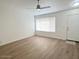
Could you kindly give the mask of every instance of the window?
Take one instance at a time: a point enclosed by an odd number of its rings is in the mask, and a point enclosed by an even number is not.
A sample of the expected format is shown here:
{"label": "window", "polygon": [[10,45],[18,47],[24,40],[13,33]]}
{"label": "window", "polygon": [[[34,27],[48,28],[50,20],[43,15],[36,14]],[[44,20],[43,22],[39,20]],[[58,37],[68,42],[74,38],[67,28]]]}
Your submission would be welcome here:
{"label": "window", "polygon": [[36,31],[40,31],[51,32],[55,32],[55,17],[48,17],[44,18],[37,18],[36,21]]}

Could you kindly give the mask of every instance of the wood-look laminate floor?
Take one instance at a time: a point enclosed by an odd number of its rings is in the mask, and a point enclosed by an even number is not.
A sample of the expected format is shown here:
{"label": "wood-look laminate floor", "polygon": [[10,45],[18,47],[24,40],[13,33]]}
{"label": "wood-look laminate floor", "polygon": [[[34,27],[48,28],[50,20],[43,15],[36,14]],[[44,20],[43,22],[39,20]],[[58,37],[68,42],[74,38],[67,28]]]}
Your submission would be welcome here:
{"label": "wood-look laminate floor", "polygon": [[69,44],[62,40],[55,39],[51,39],[42,37],[34,36],[34,37],[26,39],[21,40],[10,44],[8,44],[4,46],[0,47],[0,59],[79,59],[79,45],[75,45]]}

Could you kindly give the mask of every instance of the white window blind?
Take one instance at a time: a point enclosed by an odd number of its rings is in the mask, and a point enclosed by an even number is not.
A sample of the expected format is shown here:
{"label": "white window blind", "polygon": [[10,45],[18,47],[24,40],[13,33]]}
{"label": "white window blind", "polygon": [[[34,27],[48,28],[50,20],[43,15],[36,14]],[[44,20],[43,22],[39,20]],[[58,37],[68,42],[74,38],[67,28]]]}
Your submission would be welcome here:
{"label": "white window blind", "polygon": [[51,32],[55,32],[55,17],[48,17],[44,18],[37,18],[36,21],[36,31],[42,31]]}

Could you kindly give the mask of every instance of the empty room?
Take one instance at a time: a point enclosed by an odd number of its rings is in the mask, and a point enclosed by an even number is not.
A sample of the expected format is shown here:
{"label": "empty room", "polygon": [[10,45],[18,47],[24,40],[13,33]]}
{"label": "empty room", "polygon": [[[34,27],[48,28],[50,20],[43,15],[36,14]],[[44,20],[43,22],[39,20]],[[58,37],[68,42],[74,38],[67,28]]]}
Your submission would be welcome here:
{"label": "empty room", "polygon": [[0,0],[0,59],[79,59],[79,0]]}

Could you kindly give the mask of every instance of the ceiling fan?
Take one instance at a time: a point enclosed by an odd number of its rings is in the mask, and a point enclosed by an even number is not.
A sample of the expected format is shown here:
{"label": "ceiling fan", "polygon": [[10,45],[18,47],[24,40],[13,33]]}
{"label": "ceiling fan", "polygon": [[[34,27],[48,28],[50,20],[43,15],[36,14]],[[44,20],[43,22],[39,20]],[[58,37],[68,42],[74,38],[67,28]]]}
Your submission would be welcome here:
{"label": "ceiling fan", "polygon": [[46,9],[52,7],[50,6],[41,7],[40,2],[40,0],[37,0],[38,4],[37,3],[36,9]]}

